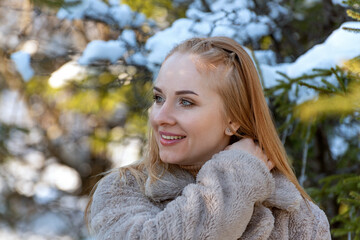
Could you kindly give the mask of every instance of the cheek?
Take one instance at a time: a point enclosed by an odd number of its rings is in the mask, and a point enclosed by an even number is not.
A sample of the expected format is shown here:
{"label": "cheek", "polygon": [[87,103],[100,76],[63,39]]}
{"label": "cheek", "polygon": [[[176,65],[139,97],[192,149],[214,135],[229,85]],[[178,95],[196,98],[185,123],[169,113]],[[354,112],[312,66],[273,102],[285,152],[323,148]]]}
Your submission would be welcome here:
{"label": "cheek", "polygon": [[222,136],[225,130],[226,126],[225,120],[224,120],[218,112],[217,114],[215,109],[210,113],[209,113],[201,115],[201,118],[195,119],[197,120],[193,119],[193,124],[191,124],[193,130],[199,135],[204,136],[209,136],[207,137],[212,138],[215,136]]}
{"label": "cheek", "polygon": [[154,128],[156,127],[156,124],[154,119],[155,113],[153,108],[152,108],[149,113],[149,122],[151,127]]}

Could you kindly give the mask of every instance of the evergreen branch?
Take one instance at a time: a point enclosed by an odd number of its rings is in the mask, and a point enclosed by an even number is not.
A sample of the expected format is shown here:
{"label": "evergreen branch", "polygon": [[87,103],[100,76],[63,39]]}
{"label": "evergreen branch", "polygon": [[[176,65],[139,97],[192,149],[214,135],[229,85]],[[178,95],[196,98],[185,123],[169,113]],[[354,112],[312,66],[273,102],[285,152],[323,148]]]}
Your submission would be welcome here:
{"label": "evergreen branch", "polygon": [[356,33],[360,33],[360,29],[346,27],[342,27],[343,29],[348,31]]}
{"label": "evergreen branch", "polygon": [[360,194],[354,191],[353,191],[349,193],[350,196],[356,199],[360,200]]}
{"label": "evergreen branch", "polygon": [[321,79],[321,82],[325,84],[329,89],[333,89],[335,92],[338,88],[337,87],[325,79]]}
{"label": "evergreen branch", "polygon": [[346,88],[344,83],[343,78],[341,78],[338,74],[337,70],[340,70],[338,69],[331,68],[332,73],[334,74],[336,78],[339,83],[341,88],[342,88],[343,92],[346,92]]}
{"label": "evergreen branch", "polygon": [[313,71],[320,72],[318,73],[322,75],[320,76],[329,76],[333,74],[331,70],[327,69],[318,68],[314,68]]}
{"label": "evergreen branch", "polygon": [[346,198],[339,198],[338,201],[339,202],[346,204],[349,204],[355,206],[360,206],[360,202],[357,200]]}
{"label": "evergreen branch", "polygon": [[341,2],[343,3],[354,8],[359,8],[359,4],[360,4],[359,0],[345,0]]}
{"label": "evergreen branch", "polygon": [[345,184],[360,183],[360,176],[353,176],[351,177],[350,177],[343,179],[343,183]]}
{"label": "evergreen branch", "polygon": [[292,79],[286,75],[286,74],[279,71],[277,71],[275,72],[285,78],[290,82],[292,81]]}
{"label": "evergreen branch", "polygon": [[332,93],[334,92],[329,89],[323,88],[308,84],[303,82],[302,82],[297,83],[301,86],[303,86],[316,90],[320,92],[327,93]]}
{"label": "evergreen branch", "polygon": [[280,84],[287,84],[284,80],[278,79],[275,81],[278,82]]}
{"label": "evergreen branch", "polygon": [[348,16],[356,20],[360,21],[360,13],[357,12],[352,10],[348,9],[346,12]]}
{"label": "evergreen branch", "polygon": [[322,69],[316,69],[316,70],[321,73],[309,74],[305,74],[299,77],[295,78],[292,79],[293,84],[294,83],[298,82],[302,80],[310,80],[318,77],[329,76],[333,73],[330,72]]}

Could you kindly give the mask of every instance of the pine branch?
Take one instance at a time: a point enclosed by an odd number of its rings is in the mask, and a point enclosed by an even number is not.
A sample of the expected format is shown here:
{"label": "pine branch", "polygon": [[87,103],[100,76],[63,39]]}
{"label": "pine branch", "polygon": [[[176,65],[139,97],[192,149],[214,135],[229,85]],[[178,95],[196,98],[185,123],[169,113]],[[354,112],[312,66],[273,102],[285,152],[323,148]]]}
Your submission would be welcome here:
{"label": "pine branch", "polygon": [[303,82],[302,82],[297,83],[301,86],[304,86],[318,91],[319,92],[328,93],[332,93],[334,92],[328,89],[324,88],[323,88],[308,84]]}
{"label": "pine branch", "polygon": [[[343,2],[343,3],[354,8],[358,8],[359,8],[360,2],[359,0],[346,0],[341,2]],[[357,7],[356,6],[357,4]]]}
{"label": "pine branch", "polygon": [[356,20],[360,21],[360,13],[357,12],[352,10],[348,9],[346,12],[348,16]]}
{"label": "pine branch", "polygon": [[[292,79],[289,77],[284,73],[277,71],[276,72],[276,73],[282,76],[290,82]],[[278,81],[279,81],[279,80],[278,79]]]}
{"label": "pine branch", "polygon": [[356,33],[360,33],[360,29],[346,27],[342,27],[344,30]]}
{"label": "pine branch", "polygon": [[338,90],[338,88],[325,79],[321,79],[321,82],[325,84],[328,88],[334,90],[332,91],[336,91],[337,88]]}
{"label": "pine branch", "polygon": [[331,70],[329,69],[314,68],[313,71],[321,73],[322,76],[329,76],[333,74]]}
{"label": "pine branch", "polygon": [[338,70],[340,69],[337,69],[331,68],[332,73],[334,74],[336,78],[339,83],[341,88],[342,88],[343,92],[346,92],[346,89],[343,78],[341,78],[338,74]]}

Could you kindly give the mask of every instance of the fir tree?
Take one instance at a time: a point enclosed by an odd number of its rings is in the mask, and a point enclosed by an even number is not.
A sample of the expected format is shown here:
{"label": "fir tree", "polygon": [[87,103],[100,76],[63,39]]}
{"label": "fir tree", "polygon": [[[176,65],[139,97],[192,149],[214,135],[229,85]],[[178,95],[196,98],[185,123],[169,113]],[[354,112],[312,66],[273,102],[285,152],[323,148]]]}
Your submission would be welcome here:
{"label": "fir tree", "polygon": [[[345,1],[342,2],[346,4],[351,8],[346,11],[346,12],[348,16],[358,21],[360,21],[360,0],[347,0]],[[347,27],[343,27],[343,29],[350,31],[351,31],[355,32],[360,33],[360,29]]]}

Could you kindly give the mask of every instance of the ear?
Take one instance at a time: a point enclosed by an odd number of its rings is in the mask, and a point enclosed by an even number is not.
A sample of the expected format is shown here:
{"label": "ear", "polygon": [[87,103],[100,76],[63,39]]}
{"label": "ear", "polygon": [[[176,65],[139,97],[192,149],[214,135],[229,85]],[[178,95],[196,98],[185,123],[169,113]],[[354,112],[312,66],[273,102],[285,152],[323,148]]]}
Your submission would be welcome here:
{"label": "ear", "polygon": [[240,124],[235,122],[229,121],[228,126],[225,131],[225,134],[229,136],[235,135],[233,134],[239,129],[240,125]]}

